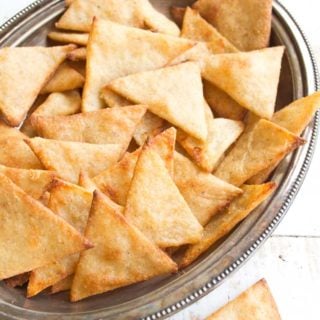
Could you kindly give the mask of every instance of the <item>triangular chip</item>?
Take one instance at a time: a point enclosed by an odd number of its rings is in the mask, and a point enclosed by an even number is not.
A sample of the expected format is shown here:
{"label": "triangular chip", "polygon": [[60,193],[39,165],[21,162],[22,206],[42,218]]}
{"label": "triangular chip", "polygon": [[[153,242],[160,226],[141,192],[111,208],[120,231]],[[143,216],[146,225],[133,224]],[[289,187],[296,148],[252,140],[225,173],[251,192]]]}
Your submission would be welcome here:
{"label": "triangular chip", "polygon": [[70,182],[77,183],[78,181],[80,170],[87,172],[89,176],[94,176],[100,173],[118,161],[122,153],[122,148],[120,145],[112,144],[94,144],[75,142],[53,140],[36,137],[26,141],[32,150],[37,156],[46,169],[57,172],[60,177]]}
{"label": "triangular chip", "polygon": [[179,28],[172,22],[152,7],[148,0],[122,0],[120,5],[118,0],[74,0],[70,5],[66,11],[56,24],[57,28],[74,30],[79,31],[90,32],[92,21],[94,17],[105,20],[109,20],[121,24],[141,28],[148,28],[155,31],[171,34],[177,36],[179,35]]}
{"label": "triangular chip", "polygon": [[276,184],[272,182],[261,185],[242,185],[243,194],[239,196],[231,202],[230,206],[213,217],[211,221],[205,226],[202,238],[198,243],[189,246],[185,252],[179,264],[180,267],[185,267],[189,265],[194,261],[211,246],[224,236],[226,235],[241,221],[272,193],[276,189]]}
{"label": "triangular chip", "polygon": [[159,275],[177,271],[176,265],[167,255],[158,248],[134,227],[130,225],[111,201],[106,196],[95,190],[93,202],[85,234],[86,237],[95,244],[94,248],[81,255],[72,284],[71,293],[71,301],[77,301],[84,298],[155,277]]}
{"label": "triangular chip", "polygon": [[262,119],[250,130],[242,135],[214,173],[219,178],[237,186],[241,185],[253,176],[262,170],[267,168],[276,163],[286,155],[304,143],[304,140],[284,129],[266,120]]}
{"label": "triangular chip", "polygon": [[284,50],[284,47],[274,47],[257,51],[226,54],[213,55],[207,59],[202,70],[204,78],[218,87],[229,95],[243,107],[251,111],[261,117],[269,119],[273,116],[281,67],[281,62]]}
{"label": "triangular chip", "polygon": [[30,137],[36,136],[36,132],[32,126],[31,122],[31,118],[40,115],[44,116],[61,115],[71,115],[76,113],[80,111],[81,105],[81,99],[80,94],[76,91],[69,91],[71,92],[57,93],[59,92],[50,94],[46,100],[31,114],[29,118],[28,117],[22,126],[21,131]]}
{"label": "triangular chip", "polygon": [[88,41],[88,37],[89,37],[88,33],[77,33],[61,32],[53,31],[48,33],[48,38],[57,42],[66,43],[71,43],[76,44],[82,46],[86,46]]}
{"label": "triangular chip", "polygon": [[72,285],[73,279],[73,275],[71,275],[53,285],[51,288],[50,293],[53,294],[58,293],[64,291],[70,290]]}
{"label": "triangular chip", "polygon": [[[270,121],[280,126],[297,135],[300,135],[305,128],[312,119],[316,110],[320,108],[320,93],[317,92],[309,96],[295,101],[286,107],[275,113]],[[270,175],[272,171],[276,168],[278,164],[281,160],[270,167],[262,171],[247,181],[251,184],[256,184],[265,182]]]}
{"label": "triangular chip", "polygon": [[66,63],[62,63],[59,67],[53,76],[49,81],[42,89],[40,93],[43,94],[54,92],[60,92],[82,88],[84,83],[84,77],[77,71]]}
{"label": "triangular chip", "polygon": [[174,180],[178,188],[194,215],[203,226],[206,225],[210,218],[230,203],[232,199],[242,193],[241,189],[227,183],[217,178],[213,175],[200,170],[196,165],[187,158],[175,151],[174,160]]}
{"label": "triangular chip", "polygon": [[58,175],[51,171],[40,170],[24,169],[12,168],[0,165],[0,173],[6,176],[29,195],[35,199],[39,199],[52,181]]}
{"label": "triangular chip", "polygon": [[[48,207],[51,210],[66,221],[78,231],[83,234],[86,226],[91,206],[92,198],[92,193],[78,186],[67,183],[56,179],[49,190],[50,196]],[[74,273],[77,264],[79,259],[79,254],[74,254],[32,271],[30,276],[27,293],[28,297],[34,296],[41,291]]]}
{"label": "triangular chip", "polygon": [[134,175],[129,190],[125,210],[125,217],[153,242],[163,248],[197,242],[201,238],[202,228],[188,206],[168,172],[163,161],[158,154],[146,146],[144,146],[141,152],[134,171]]}
{"label": "triangular chip", "polygon": [[100,97],[100,92],[103,86],[107,85],[111,81],[117,78],[144,71],[151,70],[165,66],[169,61],[194,45],[194,42],[189,40],[148,31],[124,26],[107,21],[99,20],[95,20],[91,31],[87,49],[86,81],[83,94],[83,111],[85,112],[100,109],[104,107],[103,101]]}
{"label": "triangular chip", "polygon": [[0,112],[7,122],[12,126],[17,126],[22,122],[43,86],[50,78],[62,61],[66,59],[67,53],[74,49],[73,45],[68,46],[54,47],[9,47],[0,49],[0,72],[1,76],[0,81]]}
{"label": "triangular chip", "polygon": [[207,135],[207,129],[203,101],[203,89],[201,79],[200,70],[197,64],[192,62],[188,62],[178,65],[172,66],[157,70],[138,73],[114,80],[110,83],[108,87],[128,99],[138,103],[146,103],[151,112],[177,126],[192,136],[205,142]]}
{"label": "triangular chip", "polygon": [[40,136],[51,139],[82,142],[104,144],[119,144],[123,146],[123,150],[126,150],[131,140],[137,126],[141,120],[146,110],[146,106],[127,106],[129,107],[115,108],[109,108],[92,112],[84,113],[68,116],[56,116],[48,117],[38,116],[32,118],[32,124]]}
{"label": "triangular chip", "polygon": [[[79,176],[79,178],[78,185],[91,192],[92,192],[97,189],[97,187],[96,185],[86,172],[81,170]],[[112,165],[111,167],[113,167]]]}
{"label": "triangular chip", "polygon": [[272,0],[198,0],[193,6],[193,8],[199,11],[201,15],[210,23],[217,28],[217,30],[242,51],[250,51],[267,47],[269,42],[271,28]]}
{"label": "triangular chip", "polygon": [[276,304],[268,286],[265,280],[263,279],[248,289],[236,298],[221,308],[208,318],[206,320],[223,320],[227,319],[238,320],[243,320],[244,318],[247,320],[281,320],[281,318]]}
{"label": "triangular chip", "polygon": [[[136,164],[141,151],[141,148],[132,153],[126,153],[120,161],[108,169],[92,179],[94,183],[98,188],[100,190],[117,203],[124,206],[126,204],[128,191],[130,186]],[[176,131],[173,127],[158,135],[148,141],[148,147],[155,151],[161,156],[170,175],[173,176],[173,155],[175,147]]]}
{"label": "triangular chip", "polygon": [[211,172],[214,170],[221,160],[224,154],[231,145],[235,142],[242,132],[244,128],[244,124],[241,122],[228,119],[217,118],[207,120],[208,134],[207,141],[202,142],[180,131],[178,133],[177,140],[200,167],[206,171]]}
{"label": "triangular chip", "polygon": [[55,215],[48,209],[28,195],[8,178],[0,173],[0,202],[1,207],[0,216],[1,224],[0,241],[1,245],[0,264],[0,279],[11,277],[45,265],[63,257],[83,250],[91,246],[79,233],[62,219]]}
{"label": "triangular chip", "polygon": [[87,56],[87,49],[84,47],[80,48],[73,50],[67,56],[69,60],[74,61],[82,61],[86,60]]}

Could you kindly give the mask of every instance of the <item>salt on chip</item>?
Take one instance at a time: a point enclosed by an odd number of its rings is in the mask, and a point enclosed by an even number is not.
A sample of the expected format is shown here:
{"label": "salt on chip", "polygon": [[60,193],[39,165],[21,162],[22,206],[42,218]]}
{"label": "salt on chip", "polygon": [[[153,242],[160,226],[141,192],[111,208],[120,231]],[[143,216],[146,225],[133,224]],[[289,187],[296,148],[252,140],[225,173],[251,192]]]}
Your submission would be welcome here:
{"label": "salt on chip", "polygon": [[[51,187],[49,188],[50,196],[48,207],[53,212],[62,218],[82,234],[84,234],[91,206],[92,198],[92,193],[78,186],[59,180],[55,180]],[[31,272],[27,290],[27,296],[30,297],[35,295],[49,286],[53,285],[74,273],[77,264],[79,259],[79,255],[77,253],[63,258],[45,266],[34,270]]]}
{"label": "salt on chip", "polygon": [[101,144],[121,144],[124,152],[127,149],[138,124],[139,124],[146,111],[146,107],[141,105],[118,108],[111,108],[68,116],[40,116],[32,117],[31,121],[33,126],[37,131],[40,136],[50,139],[83,142]]}
{"label": "salt on chip", "polygon": [[266,281],[262,279],[252,286],[236,298],[221,308],[212,315],[207,318],[207,320],[225,320],[225,319],[242,320],[244,316],[246,320],[270,320],[268,319],[277,320],[281,320],[281,318],[274,299],[268,286]]}
{"label": "salt on chip", "polygon": [[199,0],[191,7],[199,11],[200,15],[204,17],[209,23],[216,27],[219,32],[223,35],[241,51],[250,51],[264,48],[268,46],[270,36],[271,28],[272,4],[272,0]]}
{"label": "salt on chip", "polygon": [[87,57],[87,49],[85,47],[82,47],[75,49],[70,52],[67,56],[68,59],[72,61],[85,61]]}
{"label": "salt on chip", "polygon": [[176,265],[163,251],[158,248],[124,218],[120,211],[115,207],[114,203],[99,191],[95,191],[93,202],[85,234],[86,237],[96,244],[94,248],[81,255],[72,284],[71,291],[71,301],[77,301],[87,297],[108,291],[152,278],[159,275],[175,272],[177,271]]}
{"label": "salt on chip", "polygon": [[70,254],[76,253],[91,247],[91,244],[73,228],[67,223],[37,201],[28,195],[8,178],[0,173],[0,214],[1,226],[0,241],[1,245],[0,254],[0,279],[8,278],[34,269],[45,265]]}
{"label": "salt on chip", "polygon": [[117,0],[110,0],[106,2],[105,0],[74,0],[56,24],[56,28],[79,31],[90,32],[92,21],[94,17],[104,20],[112,21],[121,24],[139,28],[148,28],[154,31],[161,32],[177,36],[179,35],[179,28],[171,21],[159,12],[153,8],[148,0],[122,0],[121,6]]}
{"label": "salt on chip", "polygon": [[241,185],[253,176],[276,163],[286,155],[304,143],[304,140],[275,124],[262,118],[251,130],[245,132],[238,140],[214,173],[219,178],[237,186]]}
{"label": "salt on chip", "polygon": [[80,94],[76,91],[71,91],[67,92],[58,93],[60,92],[51,93],[43,103],[26,119],[21,128],[21,131],[30,137],[36,136],[37,134],[33,127],[31,123],[31,118],[40,115],[44,116],[61,115],[71,115],[76,113],[80,111],[81,107],[81,98]]}
{"label": "salt on chip", "polygon": [[48,33],[48,38],[57,42],[67,43],[71,43],[82,46],[86,46],[88,41],[88,37],[89,37],[88,33],[76,33],[51,31],[51,32]]}
{"label": "salt on chip", "polygon": [[145,103],[150,111],[155,114],[173,124],[192,136],[201,140],[205,141],[207,137],[207,128],[203,103],[203,90],[199,65],[193,62],[188,62],[181,64],[168,67],[152,71],[138,73],[114,80],[107,87],[128,99],[138,103]]}
{"label": "salt on chip", "polygon": [[198,243],[189,246],[184,253],[182,258],[179,263],[179,267],[183,268],[189,265],[194,261],[211,246],[217,242],[220,239],[226,235],[241,221],[245,218],[261,203],[275,190],[276,184],[272,182],[260,185],[243,185],[241,188],[244,192],[231,202],[230,206],[213,217],[209,223],[205,226],[202,238]]}
{"label": "salt on chip", "polygon": [[53,76],[46,85],[42,88],[40,93],[43,94],[55,92],[60,92],[77,89],[82,88],[84,83],[84,77],[77,71],[66,63],[62,63],[57,70]]}
{"label": "salt on chip", "polygon": [[223,208],[227,206],[232,200],[234,198],[242,193],[241,189],[238,188],[221,180],[209,173],[203,171],[187,158],[178,152],[175,152],[174,159],[174,180],[179,190],[193,213],[200,223],[204,226],[207,224],[211,217],[218,213]]}
{"label": "salt on chip", "polygon": [[0,49],[0,72],[1,76],[0,81],[0,111],[5,120],[12,126],[17,126],[22,122],[43,86],[50,78],[61,63],[66,59],[67,53],[75,48],[72,44],[67,46],[49,47],[8,47]]}
{"label": "salt on chip", "polygon": [[78,182],[80,170],[86,171],[90,176],[94,176],[105,170],[118,161],[122,153],[122,149],[121,145],[113,144],[95,144],[45,139],[38,137],[26,140],[26,142],[37,156],[46,169],[54,171],[62,178],[67,181],[74,183]]}
{"label": "salt on chip", "polygon": [[12,168],[0,165],[0,173],[6,176],[29,195],[35,199],[39,199],[50,184],[57,175],[55,172],[43,170],[21,169],[16,168]]}
{"label": "salt on chip", "polygon": [[245,52],[225,54],[213,55],[205,61],[202,72],[205,79],[212,83],[220,89],[224,91],[243,107],[263,118],[271,119],[274,110],[281,67],[281,62],[284,50],[284,47],[273,47],[265,49],[249,52]]}
{"label": "salt on chip", "polygon": [[101,88],[114,79],[143,71],[153,70],[164,66],[172,59],[193,46],[195,43],[189,40],[139,29],[129,27],[106,21],[96,19],[93,24],[87,48],[86,82],[84,87],[83,98],[83,111],[85,112],[100,109],[104,107],[102,99],[100,98]]}
{"label": "salt on chip", "polygon": [[[92,179],[93,183],[104,193],[114,201],[119,204],[124,206],[127,200],[127,196],[130,186],[136,164],[141,151],[141,148],[132,153],[126,153],[120,161],[108,169]],[[173,176],[174,164],[173,165],[174,160],[173,155],[175,147],[176,134],[176,130],[172,127],[152,138],[148,142],[148,147],[150,148],[159,154],[164,162],[167,169],[170,175]]]}
{"label": "salt on chip", "polygon": [[[319,91],[311,95],[300,99],[293,102],[286,107],[280,110],[274,114],[271,120],[274,123],[280,126],[297,135],[300,135],[305,128],[312,119],[316,110],[320,108],[320,96]],[[265,182],[272,172],[277,166],[282,159],[281,159],[269,168],[265,169],[259,173],[248,180],[248,183],[253,184],[261,183]]]}
{"label": "salt on chip", "polygon": [[139,156],[134,172],[131,184],[129,189],[124,213],[129,222],[136,226],[143,234],[161,248],[176,246],[197,242],[201,237],[202,231],[202,227],[193,214],[178,189],[167,170],[163,161],[157,153],[150,148],[144,146]]}

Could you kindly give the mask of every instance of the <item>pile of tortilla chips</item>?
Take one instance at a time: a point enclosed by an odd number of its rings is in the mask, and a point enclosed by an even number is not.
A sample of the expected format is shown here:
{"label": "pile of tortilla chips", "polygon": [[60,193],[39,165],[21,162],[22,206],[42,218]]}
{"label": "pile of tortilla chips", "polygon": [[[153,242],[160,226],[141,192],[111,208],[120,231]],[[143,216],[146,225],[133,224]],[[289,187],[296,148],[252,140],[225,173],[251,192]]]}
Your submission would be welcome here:
{"label": "pile of tortilla chips", "polygon": [[65,12],[48,35],[51,46],[45,47],[0,48],[0,222],[0,279],[13,287],[27,284],[27,296],[31,297],[47,289],[51,294],[70,289],[71,302],[162,275],[173,273],[189,265],[229,233],[275,190],[277,184],[267,179],[281,160],[305,142],[299,136],[311,120],[320,103],[320,93],[299,100],[275,113],[275,105],[284,47],[268,47],[271,18],[271,0],[226,1],[198,0],[192,8],[176,8],[172,11],[182,19],[182,29],[155,9],[147,0],[130,1],[68,0]]}

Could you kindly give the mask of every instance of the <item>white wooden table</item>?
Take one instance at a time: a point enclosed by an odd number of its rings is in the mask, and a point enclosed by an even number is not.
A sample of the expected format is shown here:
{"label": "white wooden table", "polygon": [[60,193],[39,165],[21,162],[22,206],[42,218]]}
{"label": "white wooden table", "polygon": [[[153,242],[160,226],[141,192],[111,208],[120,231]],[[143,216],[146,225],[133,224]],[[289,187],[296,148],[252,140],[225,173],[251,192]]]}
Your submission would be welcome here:
{"label": "white wooden table", "polygon": [[[267,279],[278,305],[283,320],[320,320],[319,305],[320,299],[320,214],[318,205],[320,194],[320,145],[319,145],[306,179],[297,197],[285,218],[273,235],[245,266],[227,280],[217,289],[196,303],[170,318],[170,320],[197,320],[203,319],[228,301],[233,298],[256,281],[263,277]],[[320,61],[320,0],[282,0],[301,25],[312,45],[319,61]],[[31,0],[0,0],[0,24],[33,1]]]}

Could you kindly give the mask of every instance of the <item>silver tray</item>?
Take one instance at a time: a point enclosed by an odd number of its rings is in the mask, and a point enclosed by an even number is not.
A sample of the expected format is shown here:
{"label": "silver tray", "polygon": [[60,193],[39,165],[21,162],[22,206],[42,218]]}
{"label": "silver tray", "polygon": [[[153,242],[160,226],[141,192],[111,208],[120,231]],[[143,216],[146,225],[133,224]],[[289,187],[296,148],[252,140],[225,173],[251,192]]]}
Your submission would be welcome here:
{"label": "silver tray", "polygon": [[[244,264],[272,233],[285,215],[302,184],[310,164],[316,143],[319,120],[318,113],[302,135],[308,142],[283,161],[274,174],[273,179],[279,186],[273,196],[256,210],[243,222],[216,248],[212,248],[189,267],[175,275],[159,278],[101,295],[76,303],[69,303],[66,293],[51,295],[42,294],[32,299],[26,299],[23,290],[9,288],[0,283],[0,319],[46,319],[73,320],[84,319],[88,320],[109,319],[135,319],[140,318],[144,320],[161,319],[173,314],[204,296],[215,288]],[[272,37],[271,45],[282,44],[286,46],[286,53],[283,63],[277,105],[278,109],[295,99],[310,94],[319,88],[318,71],[308,42],[292,15],[276,0],[273,5]],[[38,0],[17,14],[0,27],[0,46],[17,46],[46,45],[46,35],[53,23],[64,10],[63,0]],[[153,0],[154,6],[168,15],[169,5],[185,5],[194,2],[190,0]]]}

